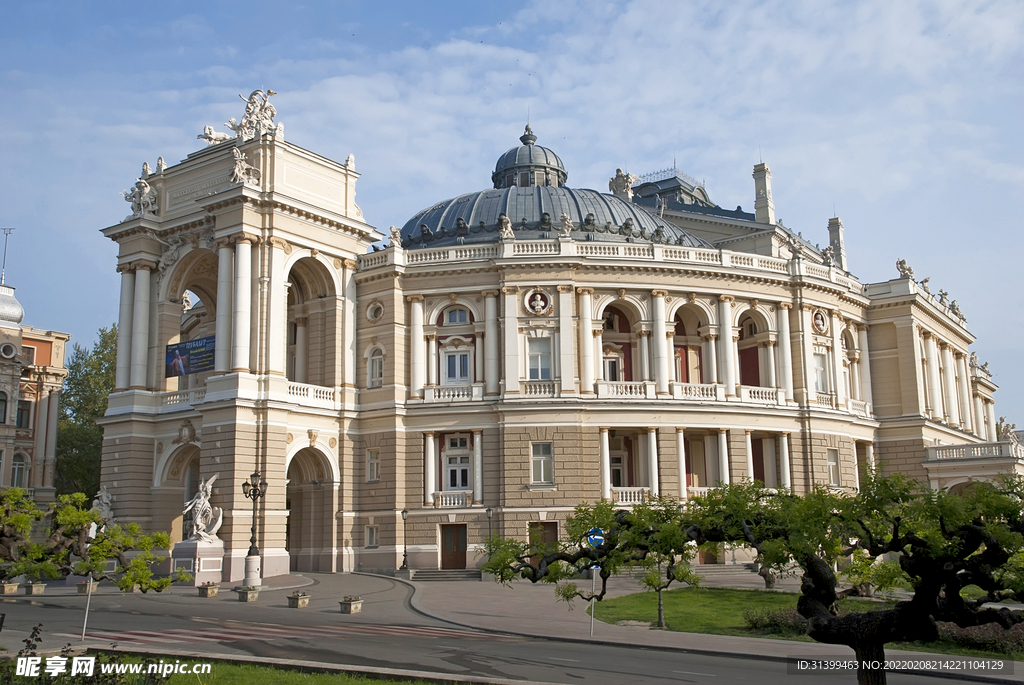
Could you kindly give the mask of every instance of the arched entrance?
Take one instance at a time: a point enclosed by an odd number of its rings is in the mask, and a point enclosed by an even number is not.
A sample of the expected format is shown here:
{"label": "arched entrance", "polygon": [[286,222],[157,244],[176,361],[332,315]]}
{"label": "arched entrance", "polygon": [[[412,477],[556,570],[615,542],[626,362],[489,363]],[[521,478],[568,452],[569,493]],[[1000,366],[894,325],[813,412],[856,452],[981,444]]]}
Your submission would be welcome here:
{"label": "arched entrance", "polygon": [[286,506],[289,513],[286,525],[286,549],[289,554],[290,571],[331,572],[337,571],[337,525],[336,520],[338,484],[335,480],[327,458],[315,448],[306,447],[297,452],[290,460],[287,471]]}

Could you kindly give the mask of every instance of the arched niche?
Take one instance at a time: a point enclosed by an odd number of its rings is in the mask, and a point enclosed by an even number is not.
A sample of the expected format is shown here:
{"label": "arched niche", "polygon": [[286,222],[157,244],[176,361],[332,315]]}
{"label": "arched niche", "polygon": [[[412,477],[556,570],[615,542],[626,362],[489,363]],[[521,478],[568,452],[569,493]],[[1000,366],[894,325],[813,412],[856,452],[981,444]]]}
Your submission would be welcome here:
{"label": "arched niche", "polygon": [[343,318],[343,298],[339,296],[339,285],[336,275],[320,257],[295,255],[287,271],[287,329],[286,372],[288,379],[295,382],[331,387],[341,384],[342,359],[339,353]]}

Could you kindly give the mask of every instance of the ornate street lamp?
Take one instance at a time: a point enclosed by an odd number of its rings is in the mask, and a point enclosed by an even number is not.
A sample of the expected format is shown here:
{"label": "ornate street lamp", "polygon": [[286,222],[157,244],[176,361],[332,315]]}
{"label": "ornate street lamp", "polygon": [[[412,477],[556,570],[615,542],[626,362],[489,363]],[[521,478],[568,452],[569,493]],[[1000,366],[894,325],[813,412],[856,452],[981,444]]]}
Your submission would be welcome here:
{"label": "ornate street lamp", "polygon": [[260,583],[260,560],[256,534],[257,524],[257,506],[258,500],[264,497],[267,491],[268,485],[266,481],[262,479],[260,472],[256,471],[250,476],[250,480],[243,483],[242,488],[244,496],[252,500],[253,504],[253,513],[250,544],[245,563],[245,576],[244,585],[251,587],[257,587]]}
{"label": "ornate street lamp", "polygon": [[406,522],[408,515],[408,510],[404,508],[401,512],[401,516],[403,521],[403,562],[400,568],[400,570],[408,569],[407,542],[407,533]]}
{"label": "ornate street lamp", "polygon": [[488,539],[490,539],[492,532],[492,523],[493,509],[489,507],[486,510],[486,514],[488,521]]}

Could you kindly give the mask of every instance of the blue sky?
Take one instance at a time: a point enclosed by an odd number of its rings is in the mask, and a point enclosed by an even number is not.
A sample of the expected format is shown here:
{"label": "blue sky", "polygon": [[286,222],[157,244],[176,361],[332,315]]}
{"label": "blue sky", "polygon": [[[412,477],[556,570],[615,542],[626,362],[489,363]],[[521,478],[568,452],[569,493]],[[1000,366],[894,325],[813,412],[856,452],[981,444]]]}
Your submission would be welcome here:
{"label": "blue sky", "polygon": [[1024,426],[1024,278],[1019,267],[1023,235],[1017,215],[1024,183],[1022,117],[1024,4],[1017,2],[691,2],[680,0],[604,3],[547,1],[534,3],[310,2],[293,5],[266,2],[150,3],[42,2],[8,3],[0,30],[0,184],[4,226],[14,226],[6,275],[27,312],[26,324],[71,332],[76,342],[92,344],[96,329],[117,319],[116,246],[98,234],[129,211],[119,192],[132,184],[144,161],[174,163],[201,145],[196,134],[243,112],[237,95],[269,87],[288,140],[339,161],[352,152],[361,175],[357,199],[368,221],[383,231],[439,200],[486,187],[495,159],[518,140],[528,110],[539,141],[564,158],[571,186],[604,189],[617,166],[639,174],[676,164],[706,184],[713,200],[724,207],[753,207],[751,169],[760,154],[772,169],[777,217],[814,242],[827,243],[826,223],[835,208],[844,221],[850,269],[864,282],[890,279],[900,257],[958,301],[999,386],[996,410]]}

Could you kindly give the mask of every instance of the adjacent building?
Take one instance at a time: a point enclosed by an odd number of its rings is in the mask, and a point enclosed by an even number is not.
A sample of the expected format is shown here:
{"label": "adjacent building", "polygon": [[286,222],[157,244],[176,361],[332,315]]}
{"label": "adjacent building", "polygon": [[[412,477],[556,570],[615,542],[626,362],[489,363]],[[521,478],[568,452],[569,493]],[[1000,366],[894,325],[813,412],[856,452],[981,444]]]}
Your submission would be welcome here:
{"label": "adjacent building", "polygon": [[754,166],[754,212],[719,208],[701,183],[674,168],[639,179],[617,170],[607,193],[571,187],[564,162],[527,128],[519,143],[500,156],[485,188],[436,202],[390,232],[388,248],[370,250],[386,236],[367,223],[355,201],[356,161],[335,162],[287,142],[264,93],[253,93],[236,138],[207,130],[208,146],[173,166],[146,167],[131,192],[131,216],[103,231],[118,244],[121,279],[117,380],[106,418],[102,477],[117,516],[183,537],[182,505],[214,474],[212,505],[223,509],[223,580],[241,579],[253,513],[240,485],[258,469],[270,487],[256,514],[264,575],[308,571],[395,570],[407,555],[414,570],[478,566],[477,547],[490,532],[555,539],[566,514],[580,501],[609,500],[626,507],[655,495],[685,500],[721,483],[750,478],[803,493],[816,482],[853,492],[866,467],[906,473],[942,489],[1017,467],[1017,446],[996,436],[991,376],[970,351],[973,339],[956,302],[930,292],[901,259],[897,279],[861,284],[847,263],[842,221],[827,220],[828,246],[820,250],[775,219],[769,166]]}

